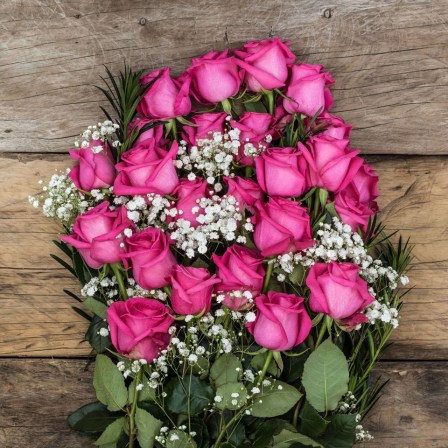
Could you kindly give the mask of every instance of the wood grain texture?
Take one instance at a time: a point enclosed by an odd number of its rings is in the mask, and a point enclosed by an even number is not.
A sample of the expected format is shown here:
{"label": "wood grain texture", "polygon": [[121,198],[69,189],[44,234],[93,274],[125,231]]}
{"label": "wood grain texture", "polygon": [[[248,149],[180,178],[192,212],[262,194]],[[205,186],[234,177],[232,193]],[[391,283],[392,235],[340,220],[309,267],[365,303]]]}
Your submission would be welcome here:
{"label": "wood grain texture", "polygon": [[324,64],[338,80],[334,88],[335,110],[355,126],[353,145],[373,154],[448,154],[447,136],[448,114],[448,35],[447,30],[448,10],[446,0],[387,1],[360,0],[340,0],[336,2],[297,0],[196,0],[192,1],[162,0],[155,2],[144,0],[8,0],[0,3],[0,152],[60,152],[70,147],[75,135],[100,118],[98,107],[100,96],[92,85],[98,83],[105,63],[117,71],[125,60],[135,68],[157,68],[170,63],[178,72],[189,64],[189,59],[213,48],[235,47],[247,40],[279,35],[292,41],[294,49],[306,62]]}
{"label": "wood grain texture", "polygon": [[[0,361],[0,429],[0,447],[5,448],[27,447],[38,448],[86,448],[92,446],[89,439],[70,431],[65,422],[67,415],[78,407],[95,400],[93,389],[91,385],[92,367],[87,364],[86,360],[16,360],[5,359]],[[448,362],[433,362],[429,363],[380,363],[374,374],[383,380],[391,379],[380,402],[364,424],[375,436],[374,441],[364,444],[365,448],[446,448],[448,441],[446,407],[446,396],[448,392]]]}
{"label": "wood grain texture", "polygon": [[[79,291],[79,286],[48,254],[56,252],[51,240],[57,236],[57,228],[27,203],[27,195],[39,189],[38,180],[48,178],[55,170],[65,168],[69,162],[65,155],[14,155],[0,156],[0,230],[3,236],[0,242],[0,307],[0,356],[86,356],[90,351],[89,345],[81,343],[86,323],[69,308],[76,303],[61,292],[65,288]],[[381,174],[380,189],[380,203],[384,219],[390,230],[400,230],[404,236],[411,236],[415,247],[415,262],[410,273],[411,283],[415,288],[408,296],[402,313],[403,321],[394,336],[394,344],[385,355],[389,359],[448,359],[448,337],[446,331],[448,320],[448,302],[445,297],[448,286],[448,249],[446,213],[448,205],[448,158],[438,156],[405,158],[384,156],[369,158]]]}

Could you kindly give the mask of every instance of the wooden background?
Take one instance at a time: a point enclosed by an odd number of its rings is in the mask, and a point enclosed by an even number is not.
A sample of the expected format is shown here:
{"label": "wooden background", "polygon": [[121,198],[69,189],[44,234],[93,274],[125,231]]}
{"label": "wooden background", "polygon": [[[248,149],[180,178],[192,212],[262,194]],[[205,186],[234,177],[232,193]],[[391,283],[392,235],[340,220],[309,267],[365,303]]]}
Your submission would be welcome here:
{"label": "wooden background", "polygon": [[293,49],[307,62],[324,64],[337,79],[333,89],[335,112],[354,124],[353,145],[362,149],[381,174],[381,207],[388,226],[414,238],[416,260],[410,275],[414,290],[408,295],[399,331],[375,374],[391,380],[385,394],[367,422],[376,439],[365,447],[399,448],[448,447],[448,331],[448,257],[448,195],[448,0],[342,0],[333,2],[300,0],[157,0],[1,0],[0,11],[0,291],[0,446],[5,448],[28,447],[78,448],[90,446],[88,441],[67,429],[64,419],[69,412],[93,398],[88,346],[81,342],[85,323],[70,309],[71,303],[61,289],[78,287],[49,256],[57,228],[27,204],[27,195],[38,191],[37,181],[68,165],[66,153],[79,131],[100,119],[98,106],[101,99],[93,87],[106,64],[117,71],[125,60],[135,68],[156,68],[170,63],[178,72],[188,64],[190,58],[210,50],[238,46],[248,39],[280,35],[293,41]]}

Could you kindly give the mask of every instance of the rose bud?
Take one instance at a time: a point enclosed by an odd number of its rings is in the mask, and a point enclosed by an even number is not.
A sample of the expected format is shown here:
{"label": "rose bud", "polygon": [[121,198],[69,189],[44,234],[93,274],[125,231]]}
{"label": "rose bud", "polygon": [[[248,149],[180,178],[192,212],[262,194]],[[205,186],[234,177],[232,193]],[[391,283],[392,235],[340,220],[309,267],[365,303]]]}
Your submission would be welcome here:
{"label": "rose bud", "polygon": [[367,231],[369,220],[370,217],[374,215],[377,208],[376,203],[372,202],[371,206],[362,202],[353,194],[346,190],[343,190],[335,196],[335,208],[343,223],[348,224],[355,233],[360,228],[363,232]]}
{"label": "rose bud", "polygon": [[241,211],[244,207],[252,213],[255,213],[255,204],[258,200],[262,200],[264,197],[264,193],[256,182],[252,180],[236,176],[232,178],[228,177],[224,177],[224,181],[228,187],[227,194],[235,197]]}
{"label": "rose bud", "polygon": [[286,94],[287,98],[283,99],[283,105],[287,112],[292,113],[301,113],[313,117],[318,111],[322,112],[326,109],[330,109],[333,103],[330,91],[326,86],[335,83],[330,74],[326,72],[321,73],[323,66],[319,65],[300,64],[292,66],[292,73],[291,78],[288,83]]}
{"label": "rose bud", "polygon": [[123,206],[112,211],[109,208],[109,203],[105,201],[76,218],[71,235],[61,237],[62,240],[70,244],[78,250],[86,263],[92,268],[97,269],[106,264],[116,263],[121,261],[121,256],[124,251],[123,237],[122,233],[126,228],[135,229],[134,223],[127,218],[127,210]]}
{"label": "rose bud", "polygon": [[114,195],[141,195],[151,193],[155,193],[163,195],[172,193],[179,181],[173,161],[175,159],[178,148],[177,142],[173,142],[170,150],[166,152],[163,148],[158,147],[154,139],[147,139],[130,150],[122,154],[121,158],[121,162],[116,165],[116,168],[119,173],[115,180],[114,189]]}
{"label": "rose bud", "polygon": [[281,351],[289,350],[303,342],[309,334],[312,327],[312,321],[306,311],[303,298],[291,294],[269,291],[267,295],[260,295],[255,300],[257,311],[256,316],[256,320],[247,324],[248,331],[253,335],[256,343],[270,350]]}
{"label": "rose bud", "polygon": [[245,72],[244,80],[248,91],[259,92],[263,89],[268,90],[276,88],[283,87],[288,77],[288,69],[295,61],[296,57],[289,49],[290,42],[284,42],[279,38],[256,41],[250,41],[243,46],[241,50],[234,50],[234,54],[240,59],[236,62]]}
{"label": "rose bud", "polygon": [[319,115],[319,122],[325,124],[326,127],[324,131],[319,134],[322,135],[326,135],[338,139],[348,139],[351,133],[352,125],[346,124],[344,120],[340,117],[331,114],[326,111]]}
{"label": "rose bud", "polygon": [[275,119],[271,114],[254,112],[245,112],[240,116],[238,121],[232,120],[230,122],[232,127],[240,130],[239,140],[243,143],[239,146],[238,162],[246,166],[254,166],[254,157],[247,154],[252,148],[252,151],[258,152],[260,145],[264,148],[268,147],[271,144],[266,140],[276,132],[274,128]]}
{"label": "rose bud", "polygon": [[[154,139],[156,146],[164,148],[168,145],[170,141],[164,138],[164,127],[161,125],[157,125],[142,132],[138,137],[134,143],[134,147],[139,144],[148,139]],[[128,129],[129,135],[134,128],[139,132],[145,125],[154,123],[153,119],[148,119],[136,117],[130,122]]]}
{"label": "rose bud", "polygon": [[253,298],[261,293],[265,274],[265,270],[263,266],[264,259],[258,251],[240,245],[232,244],[221,257],[212,253],[212,259],[217,267],[217,277],[222,281],[215,289],[226,296],[222,303],[229,308],[235,310],[243,310],[252,307],[252,299],[246,295],[242,294],[238,298],[231,294],[226,294],[226,292],[241,291],[248,291]]}
{"label": "rose bud", "polygon": [[72,167],[68,175],[79,190],[88,191],[95,189],[107,188],[114,184],[115,176],[115,167],[112,153],[106,144],[99,140],[91,140],[88,147],[69,151],[72,160],[78,161],[78,164]]}
{"label": "rose bud", "polygon": [[142,77],[140,81],[145,86],[156,79],[137,106],[137,112],[143,117],[158,120],[166,120],[181,116],[187,115],[191,110],[191,102],[189,97],[190,81],[189,76],[184,76],[180,79],[172,79],[170,75],[171,68],[166,67],[162,69],[154,71]]}
{"label": "rose bud", "polygon": [[149,363],[158,357],[159,352],[167,347],[170,340],[170,336],[168,331],[174,320],[171,316],[171,310],[159,301],[154,299],[134,297],[125,301],[118,301],[111,304],[107,311],[107,320],[113,345],[119,353],[131,359],[144,359]]}
{"label": "rose bud", "polygon": [[338,322],[343,325],[353,326],[359,323],[368,321],[367,317],[359,313],[374,301],[374,298],[369,294],[367,282],[359,276],[360,267],[351,263],[338,263],[333,261],[329,263],[317,263],[312,266],[307,277],[306,282],[311,294],[309,304],[311,310],[317,313],[325,313]]}
{"label": "rose bud", "polygon": [[268,203],[258,202],[256,205],[257,211],[255,219],[254,242],[264,257],[283,254],[290,252],[295,252],[306,249],[314,244],[312,237],[310,219],[305,209],[297,202],[281,198],[271,198]]}
{"label": "rose bud", "polygon": [[350,183],[345,190],[355,197],[356,197],[359,202],[369,205],[375,212],[379,209],[374,201],[379,195],[378,190],[378,177],[375,170],[369,165],[364,163],[355,175]]}
{"label": "rose bud", "polygon": [[317,186],[336,193],[342,190],[351,182],[363,163],[363,159],[357,156],[360,151],[348,149],[349,141],[344,139],[337,139],[327,136],[314,136],[308,142],[308,147],[299,142],[298,146],[308,163],[310,176],[311,186]]}
{"label": "rose bud", "polygon": [[220,102],[235,95],[239,90],[241,83],[237,65],[234,57],[228,57],[228,49],[223,52],[212,51],[198,58],[192,58],[192,65],[187,69],[187,73],[191,76],[191,92],[198,102],[202,104],[212,104]]}
{"label": "rose bud", "polygon": [[207,269],[203,268],[187,267],[178,265],[173,268],[170,280],[172,287],[172,292],[170,300],[172,307],[177,314],[184,315],[195,315],[209,312],[211,307],[212,294],[214,285],[221,281],[214,275],[210,275]]}
{"label": "rose bud", "polygon": [[128,245],[127,253],[123,254],[122,258],[126,268],[131,264],[133,276],[140,287],[148,290],[156,288],[160,288],[169,284],[169,277],[176,262],[175,258],[170,250],[169,241],[169,235],[158,228],[151,227],[142,231],[135,233],[126,241]]}
{"label": "rose bud", "polygon": [[207,139],[212,140],[214,132],[225,133],[225,124],[228,114],[223,112],[217,113],[207,113],[195,115],[189,120],[197,126],[183,126],[183,137],[186,142],[192,145],[196,145],[198,140],[203,139]]}
{"label": "rose bud", "polygon": [[257,180],[261,188],[270,196],[277,196],[288,197],[301,196],[308,188],[306,177],[308,170],[307,162],[300,149],[287,147],[281,148],[269,148],[255,159],[256,172]]}

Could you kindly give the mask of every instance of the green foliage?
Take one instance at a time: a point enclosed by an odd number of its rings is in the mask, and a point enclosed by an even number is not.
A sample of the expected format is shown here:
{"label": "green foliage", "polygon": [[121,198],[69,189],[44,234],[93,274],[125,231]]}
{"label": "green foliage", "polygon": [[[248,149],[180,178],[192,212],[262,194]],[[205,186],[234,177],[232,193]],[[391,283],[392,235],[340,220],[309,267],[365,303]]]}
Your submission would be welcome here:
{"label": "green foliage", "polygon": [[165,446],[168,448],[197,448],[197,444],[195,443],[194,439],[187,435],[185,432],[177,430],[171,430],[168,434],[167,441]]}
{"label": "green foliage", "polygon": [[124,408],[127,402],[128,393],[123,376],[118,370],[116,366],[108,356],[99,354],[96,358],[93,381],[93,383],[98,400],[107,406],[108,410],[113,411],[117,411]]}
{"label": "green foliage", "polygon": [[319,440],[325,447],[338,448],[352,448],[356,440],[356,415],[350,414],[335,414],[330,418],[330,422],[324,435]]}
{"label": "green foliage", "polygon": [[121,417],[113,422],[108,426],[97,440],[96,439],[95,445],[103,447],[111,448],[117,445],[115,444],[119,439],[124,428],[125,422],[125,418]]}
{"label": "green foliage", "polygon": [[88,297],[82,302],[85,307],[98,316],[103,319],[106,319],[107,305],[99,301],[92,297]]}
{"label": "green foliage", "polygon": [[135,415],[135,420],[136,426],[138,430],[137,439],[139,443],[141,448],[151,448],[154,446],[155,438],[159,433],[163,423],[159,420],[154,417],[147,411],[138,407],[137,407]]}
{"label": "green foliage", "polygon": [[219,409],[224,410],[224,409],[235,410],[239,409],[246,404],[247,400],[247,392],[245,387],[243,383],[239,382],[229,382],[219,386],[216,391],[216,396],[220,396],[222,399],[221,401],[216,403],[216,405]]}
{"label": "green foliage", "polygon": [[230,353],[225,353],[220,356],[213,364],[210,370],[210,379],[215,388],[230,382],[237,382],[241,379],[242,371],[242,365],[240,361],[234,354]]}
{"label": "green foliage", "polygon": [[349,372],[347,360],[340,349],[328,339],[321,344],[309,357],[305,363],[302,381],[309,402],[318,412],[327,412],[336,408],[341,398],[348,390]]}
{"label": "green foliage", "polygon": [[118,418],[120,418],[123,414],[119,412],[110,412],[105,405],[99,402],[95,402],[83,406],[74,412],[68,417],[67,421],[70,427],[75,430],[87,434],[97,434],[103,432],[112,423]]}
{"label": "green foliage", "polygon": [[288,448],[292,446],[292,445],[297,446],[311,447],[324,448],[321,444],[302,434],[285,429],[273,437],[273,448]]}
{"label": "green foliage", "polygon": [[[256,371],[258,371],[262,370],[268,354],[267,352],[263,352],[265,353],[260,353],[254,356],[251,361],[250,364],[252,368]],[[267,370],[267,373],[275,377],[279,377],[281,372],[277,364],[274,359],[272,359]]]}
{"label": "green foliage", "polygon": [[302,409],[301,418],[301,424],[300,429],[302,433],[311,437],[317,437],[323,434],[327,427],[328,423],[306,400]]}
{"label": "green foliage", "polygon": [[100,336],[99,331],[103,328],[107,329],[108,325],[106,321],[98,316],[94,316],[91,322],[85,335],[85,340],[89,342],[92,347],[94,348],[97,353],[103,353],[112,345],[111,341],[110,336]]}

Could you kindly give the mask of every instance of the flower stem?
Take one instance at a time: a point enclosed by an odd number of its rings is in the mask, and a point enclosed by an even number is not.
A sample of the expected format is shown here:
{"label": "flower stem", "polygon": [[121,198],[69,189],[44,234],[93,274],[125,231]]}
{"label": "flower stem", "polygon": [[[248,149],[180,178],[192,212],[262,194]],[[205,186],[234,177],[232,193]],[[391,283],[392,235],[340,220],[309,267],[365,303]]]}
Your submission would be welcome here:
{"label": "flower stem", "polygon": [[274,92],[272,91],[267,91],[263,92],[265,93],[268,103],[268,110],[271,115],[273,115],[275,110],[274,96]]}
{"label": "flower stem", "polygon": [[267,269],[264,281],[263,286],[262,292],[265,293],[267,292],[271,276],[272,276],[274,265],[273,261],[272,263],[267,263]]}
{"label": "flower stem", "polygon": [[134,444],[136,436],[135,415],[137,407],[138,397],[139,391],[137,388],[140,382],[142,374],[142,367],[137,374],[135,379],[135,383],[134,394],[131,410],[129,417],[130,428],[129,429],[129,441],[128,448],[134,448]]}
{"label": "flower stem", "polygon": [[261,373],[259,378],[257,382],[260,384],[262,383],[266,375],[268,369],[270,365],[274,355],[274,351],[270,350],[267,352],[267,356]]}
{"label": "flower stem", "polygon": [[113,263],[115,264],[110,264],[112,270],[117,280],[118,285],[119,287],[120,295],[122,300],[126,300],[128,299],[128,295],[126,289],[122,275],[120,270],[121,266],[119,263]]}
{"label": "flower stem", "polygon": [[327,328],[327,326],[325,322],[322,322],[322,323],[318,336],[315,346],[315,350],[319,346],[322,341],[323,338],[326,332]]}

